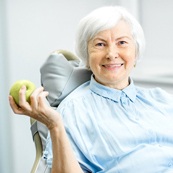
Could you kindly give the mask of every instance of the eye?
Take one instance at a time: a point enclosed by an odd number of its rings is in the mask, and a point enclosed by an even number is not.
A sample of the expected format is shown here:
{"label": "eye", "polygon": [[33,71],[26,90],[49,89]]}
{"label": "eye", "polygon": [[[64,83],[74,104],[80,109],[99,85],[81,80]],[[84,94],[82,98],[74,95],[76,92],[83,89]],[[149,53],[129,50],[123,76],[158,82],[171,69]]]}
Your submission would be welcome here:
{"label": "eye", "polygon": [[120,45],[124,45],[128,43],[124,41],[123,41],[119,41],[118,44]]}
{"label": "eye", "polygon": [[117,42],[117,46],[124,48],[128,46],[128,42],[123,40],[121,40]]}
{"label": "eye", "polygon": [[101,43],[96,43],[96,46],[101,47],[105,46],[105,44],[100,42]]}

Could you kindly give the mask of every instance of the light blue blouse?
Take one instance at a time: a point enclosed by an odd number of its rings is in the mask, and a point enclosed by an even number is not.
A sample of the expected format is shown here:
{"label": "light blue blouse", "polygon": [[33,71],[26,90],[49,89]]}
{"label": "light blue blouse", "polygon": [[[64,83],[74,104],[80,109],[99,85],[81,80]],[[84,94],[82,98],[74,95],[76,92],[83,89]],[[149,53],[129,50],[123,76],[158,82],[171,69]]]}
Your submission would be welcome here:
{"label": "light blue blouse", "polygon": [[[129,86],[122,90],[113,89],[102,85],[96,82],[92,76],[90,81],[86,82],[70,94],[60,105],[57,110],[61,113],[68,136],[78,161],[85,172],[102,173],[173,173],[173,96],[167,93],[163,90],[159,88],[149,89],[140,88],[135,86],[132,80]],[[47,159],[47,163],[50,167],[52,163],[52,154],[51,141],[49,136],[47,143],[47,146],[43,156]]]}

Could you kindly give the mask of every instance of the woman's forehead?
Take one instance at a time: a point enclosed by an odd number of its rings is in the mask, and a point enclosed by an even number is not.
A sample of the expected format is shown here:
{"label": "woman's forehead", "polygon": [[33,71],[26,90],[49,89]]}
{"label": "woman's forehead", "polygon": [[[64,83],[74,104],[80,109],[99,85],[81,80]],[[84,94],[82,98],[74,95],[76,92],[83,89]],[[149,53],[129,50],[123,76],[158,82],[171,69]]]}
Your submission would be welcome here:
{"label": "woman's forehead", "polygon": [[124,37],[129,38],[133,38],[132,35],[131,26],[130,28],[129,24],[126,23],[128,22],[123,21],[119,21],[116,25],[111,28],[100,31],[96,34],[95,35],[92,39],[92,40],[97,39],[101,39],[105,37],[114,37],[114,39],[116,38],[120,38]]}

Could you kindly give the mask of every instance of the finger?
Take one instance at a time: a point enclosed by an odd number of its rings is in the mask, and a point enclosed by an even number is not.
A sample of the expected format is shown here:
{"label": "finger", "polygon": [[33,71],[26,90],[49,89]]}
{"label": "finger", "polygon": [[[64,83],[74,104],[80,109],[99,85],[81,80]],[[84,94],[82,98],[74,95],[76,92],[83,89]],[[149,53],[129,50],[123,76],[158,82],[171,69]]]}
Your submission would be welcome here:
{"label": "finger", "polygon": [[19,91],[19,104],[20,108],[21,108],[26,111],[27,109],[27,111],[31,111],[32,110],[30,105],[29,104],[26,100],[26,87],[24,84]]}
{"label": "finger", "polygon": [[32,94],[33,95],[39,95],[42,91],[43,93],[44,88],[42,86],[37,88],[36,88]]}
{"label": "finger", "polygon": [[50,92],[44,91],[43,92],[39,94],[38,98],[38,102],[40,107],[45,107],[43,106],[47,105],[45,101],[46,97],[50,94],[48,93]]}
{"label": "finger", "polygon": [[35,90],[30,97],[30,104],[32,108],[37,109],[38,103],[37,98],[38,100],[38,96],[41,95],[39,94],[43,92],[44,88],[42,87],[40,87],[36,89]]}
{"label": "finger", "polygon": [[11,108],[12,109],[14,113],[19,114],[23,114],[24,113],[22,109],[22,108],[19,107],[15,102],[12,96],[10,94],[9,99],[9,101]]}
{"label": "finger", "polygon": [[19,105],[21,105],[21,104],[26,102],[26,87],[24,84],[19,91]]}

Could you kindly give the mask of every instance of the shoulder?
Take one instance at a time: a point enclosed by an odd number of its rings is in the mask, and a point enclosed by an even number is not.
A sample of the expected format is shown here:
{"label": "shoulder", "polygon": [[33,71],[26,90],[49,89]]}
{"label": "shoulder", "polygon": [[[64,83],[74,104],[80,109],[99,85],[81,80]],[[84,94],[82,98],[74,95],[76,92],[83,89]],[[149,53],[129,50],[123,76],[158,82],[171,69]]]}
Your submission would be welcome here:
{"label": "shoulder", "polygon": [[91,81],[88,81],[78,87],[73,91],[62,101],[58,107],[58,109],[60,109],[65,106],[68,105],[69,107],[72,103],[76,102],[75,101],[80,103],[83,98],[86,98],[87,95],[90,95],[91,91],[89,88],[90,82]]}
{"label": "shoulder", "polygon": [[136,87],[137,93],[137,97],[141,97],[155,100],[161,102],[171,101],[172,100],[173,102],[173,95],[172,95],[166,91],[161,88],[158,87],[154,88],[148,88]]}

